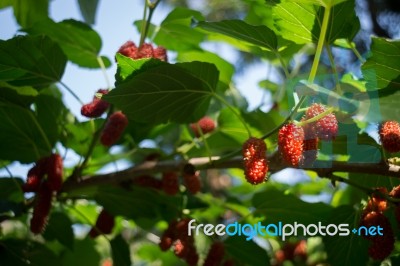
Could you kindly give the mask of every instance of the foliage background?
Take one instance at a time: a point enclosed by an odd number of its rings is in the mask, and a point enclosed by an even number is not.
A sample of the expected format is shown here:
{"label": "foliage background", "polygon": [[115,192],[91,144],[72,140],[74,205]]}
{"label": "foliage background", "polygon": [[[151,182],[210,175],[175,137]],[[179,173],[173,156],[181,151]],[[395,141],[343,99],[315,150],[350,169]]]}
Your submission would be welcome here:
{"label": "foliage background", "polygon": [[[104,165],[112,165],[117,161],[124,162],[123,166],[134,166],[141,163],[144,157],[155,150],[163,155],[162,160],[169,161],[208,156],[208,151],[202,141],[195,140],[186,126],[206,113],[218,120],[218,131],[206,137],[212,155],[224,155],[237,150],[248,136],[240,120],[245,120],[253,135],[262,136],[284,121],[296,101],[293,93],[301,80],[310,80],[311,73],[316,69],[312,62],[315,52],[313,46],[319,39],[319,28],[312,16],[299,16],[306,29],[295,39],[299,26],[289,26],[289,18],[279,11],[300,12],[295,5],[317,4],[307,10],[322,20],[320,1],[287,1],[276,3],[261,1],[234,1],[227,6],[218,1],[196,6],[171,2],[171,6],[161,6],[170,15],[166,18],[157,15],[152,22],[161,26],[155,34],[150,27],[150,37],[156,44],[165,46],[170,52],[171,62],[205,61],[210,63],[189,63],[180,65],[185,71],[173,65],[163,66],[156,63],[142,74],[142,62],[128,65],[126,58],[118,57],[117,90],[107,99],[128,114],[130,126],[116,148],[110,151],[97,144],[88,163],[83,170],[83,175],[95,178]],[[180,215],[184,203],[185,212],[199,221],[213,223],[234,219],[244,222],[297,222],[309,223],[317,221],[357,223],[357,217],[368,195],[352,186],[330,186],[330,180],[317,178],[316,171],[284,170],[279,174],[289,179],[300,177],[301,182],[282,182],[272,174],[268,183],[255,187],[244,182],[242,169],[202,170],[203,193],[194,197],[184,191],[173,198],[162,193],[134,187],[127,191],[117,187],[104,187],[97,184],[85,186],[70,182],[53,209],[48,228],[42,238],[31,236],[26,226],[30,216],[29,201],[33,195],[23,195],[17,184],[22,182],[23,172],[1,180],[2,232],[1,246],[5,265],[24,265],[26,259],[34,265],[74,264],[79,265],[97,265],[112,255],[115,265],[158,263],[169,265],[182,263],[170,252],[163,254],[155,243],[169,220]],[[115,51],[127,39],[138,39],[132,22],[140,18],[127,17],[125,23],[118,18],[113,30],[118,33],[118,23],[128,24],[132,31],[131,37],[98,35],[86,25],[76,21],[65,22],[61,25],[46,19],[48,1],[41,0],[34,4],[21,1],[2,1],[0,7],[12,6],[19,25],[29,35],[1,42],[1,127],[2,147],[0,157],[5,168],[15,161],[30,164],[56,148],[67,156],[65,178],[70,177],[76,163],[76,157],[85,157],[94,132],[105,118],[88,121],[79,116],[80,105],[68,100],[68,107],[63,102],[70,89],[88,100],[97,88],[105,86],[106,82],[96,83],[102,78],[101,71],[85,71],[87,67],[98,69],[97,57],[112,38],[120,41],[110,49]],[[399,44],[382,38],[373,38],[372,47],[356,45],[369,60],[360,68],[363,59],[355,57],[345,42],[335,42],[336,38],[352,40],[358,30],[353,1],[343,1],[332,15],[333,25],[327,39],[329,44],[336,44],[332,54],[337,64],[332,68],[328,53],[323,52],[315,82],[320,86],[306,102],[320,101],[336,106],[354,116],[341,113],[340,134],[336,141],[320,147],[320,161],[330,162],[365,163],[373,167],[382,159],[378,142],[367,134],[383,119],[399,119],[398,107],[399,65],[395,58],[400,54]],[[210,101],[209,108],[190,109],[201,105],[182,105],[189,108],[182,116],[181,103],[170,99],[159,103],[151,94],[146,101],[137,101],[134,108],[124,104],[124,88],[139,84],[141,79],[152,80],[152,75],[163,70],[185,82],[186,89],[194,82],[201,86],[189,99],[194,99],[205,90],[210,89],[204,101]],[[366,243],[363,239],[354,237],[350,239],[316,237],[308,239],[309,264],[326,261],[332,265],[364,265],[368,262]],[[260,239],[256,242],[247,242],[239,238],[224,239],[228,253],[239,263],[250,265],[267,265],[273,261],[273,252],[283,244],[277,239]],[[266,79],[258,84],[272,97],[257,108],[249,110],[247,102],[231,81],[234,73],[242,71],[253,61],[263,62]],[[118,216],[118,223],[109,239],[101,238],[95,241],[84,236],[94,222],[99,209],[98,204]],[[337,174],[367,188],[386,186],[389,190],[398,183],[397,179],[389,177],[387,172],[367,175],[360,167],[357,172]],[[238,61],[232,64],[209,52],[210,45],[202,43],[222,40],[241,52]],[[80,66],[73,71],[82,71],[91,86],[68,82],[63,74],[66,62]],[[375,31],[386,37],[398,37],[398,30],[391,25],[379,32],[371,15]],[[270,158],[276,156],[276,134],[266,138]],[[199,252],[204,256],[211,241],[203,236],[197,239]],[[116,71],[113,53],[103,60],[111,77]],[[371,36],[364,31],[354,39],[355,43],[368,42]],[[395,20],[397,9],[388,6],[375,8],[380,12],[391,11]],[[218,21],[239,17],[250,24],[230,20],[220,24],[200,21]],[[171,102],[171,106],[157,118],[154,111]],[[273,172],[286,168],[271,159]],[[84,19],[92,25],[94,12],[89,12]],[[323,195],[326,203],[308,203],[305,199],[321,200]],[[155,84],[166,89],[168,83],[154,80]],[[153,149],[143,149],[143,143],[151,143]],[[339,83],[341,92],[332,94]],[[264,25],[270,28],[257,28],[250,25]],[[391,259],[396,264],[397,249]],[[78,1],[77,5],[83,10],[83,1]],[[142,113],[136,113],[140,108],[148,108]],[[224,100],[234,107],[227,109]],[[336,2],[321,1],[331,6]],[[310,94],[309,86],[302,89]],[[97,1],[87,1],[95,6]],[[307,213],[295,211],[308,209]]]}

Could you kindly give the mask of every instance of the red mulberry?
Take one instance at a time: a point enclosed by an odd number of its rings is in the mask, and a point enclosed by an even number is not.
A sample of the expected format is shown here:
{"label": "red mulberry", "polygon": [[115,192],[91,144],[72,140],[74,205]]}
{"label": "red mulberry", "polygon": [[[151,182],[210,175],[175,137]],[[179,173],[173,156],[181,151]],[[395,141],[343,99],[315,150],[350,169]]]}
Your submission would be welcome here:
{"label": "red mulberry", "polygon": [[190,193],[195,194],[201,190],[201,182],[198,171],[194,174],[184,174],[183,177],[186,188]]}
{"label": "red mulberry", "polygon": [[221,264],[224,257],[225,250],[224,245],[222,242],[214,242],[211,246],[209,250],[206,258],[204,262],[203,266],[218,266]]}
{"label": "red mulberry", "polygon": [[127,117],[121,112],[119,111],[114,113],[108,118],[108,119],[105,125],[100,138],[100,142],[105,146],[110,146],[114,144],[120,137],[127,126],[128,125],[128,121]]}
{"label": "red mulberry", "polygon": [[113,218],[115,217],[110,214],[104,209],[103,209],[97,218],[96,222],[95,227],[90,230],[89,235],[92,238],[96,238],[98,235],[103,234],[110,234],[115,224],[115,219]]}
{"label": "red mulberry", "polygon": [[[316,132],[318,137],[322,140],[329,141],[335,138],[338,132],[338,125],[336,117],[333,113],[330,113],[313,123],[312,123],[315,127]],[[326,107],[324,105],[320,104],[314,103],[307,109],[306,114],[306,119],[309,119],[314,117],[326,111]]]}
{"label": "red mulberry", "polygon": [[385,150],[391,153],[395,153],[400,151],[400,125],[398,122],[394,121],[387,121],[383,123],[382,123],[379,128],[379,134],[382,145]]}
{"label": "red mulberry", "polygon": [[203,134],[206,134],[214,131],[215,127],[215,121],[211,118],[207,116],[206,116],[202,118],[196,123],[194,123],[190,124],[190,127],[194,133],[195,136],[197,137],[201,136],[200,132],[199,131],[199,127]]}
{"label": "red mulberry", "polygon": [[26,182],[27,183],[23,184],[22,188],[24,192],[36,192],[40,187],[41,182],[43,177],[43,172],[37,164],[28,171]]}
{"label": "red mulberry", "polygon": [[368,250],[369,255],[372,259],[377,260],[382,260],[389,256],[393,250],[395,241],[393,231],[391,227],[390,221],[382,213],[376,212],[370,212],[363,217],[360,225],[368,227],[373,226],[380,226],[383,231],[383,235],[366,236],[364,237],[372,242],[372,243]]}
{"label": "red mulberry", "polygon": [[312,166],[316,159],[318,154],[318,146],[319,140],[315,131],[315,130],[314,126],[310,124],[307,124],[303,126],[304,133],[303,148],[303,153],[299,163],[300,166],[304,167],[308,167]]}
{"label": "red mulberry", "polygon": [[61,188],[63,180],[62,176],[63,174],[63,162],[61,156],[58,154],[53,154],[48,158],[47,171],[47,179],[49,188],[53,191],[54,191],[58,192]]}
{"label": "red mulberry", "polygon": [[[99,98],[95,95],[93,98],[92,102],[89,103],[82,106],[81,110],[81,114],[86,117],[91,118],[95,118],[99,117],[107,110],[109,106],[108,102]],[[100,89],[96,92],[99,94],[104,95],[108,93],[108,90]]]}
{"label": "red mulberry", "polygon": [[165,193],[169,195],[174,195],[178,193],[179,191],[179,179],[177,173],[173,172],[164,172],[162,178],[162,186]]}
{"label": "red mulberry", "polygon": [[284,160],[289,164],[297,168],[302,157],[303,151],[304,132],[303,128],[298,126],[293,123],[285,124],[279,131],[278,136],[278,147],[281,154]]}
{"label": "red mulberry", "polygon": [[148,187],[152,188],[157,189],[157,190],[162,188],[162,181],[152,176],[145,175],[141,175],[134,178],[132,181],[133,184],[136,185],[143,187]]}
{"label": "red mulberry", "polygon": [[52,201],[52,191],[48,186],[47,182],[43,182],[40,186],[39,190],[37,192],[32,218],[30,222],[30,228],[31,232],[35,234],[39,234],[43,232],[47,224],[49,214],[51,209]]}
{"label": "red mulberry", "polygon": [[264,182],[268,171],[268,167],[266,155],[266,150],[267,148],[265,142],[261,139],[251,137],[243,144],[242,151],[243,158],[244,164],[245,176],[247,181],[252,184],[258,184]]}

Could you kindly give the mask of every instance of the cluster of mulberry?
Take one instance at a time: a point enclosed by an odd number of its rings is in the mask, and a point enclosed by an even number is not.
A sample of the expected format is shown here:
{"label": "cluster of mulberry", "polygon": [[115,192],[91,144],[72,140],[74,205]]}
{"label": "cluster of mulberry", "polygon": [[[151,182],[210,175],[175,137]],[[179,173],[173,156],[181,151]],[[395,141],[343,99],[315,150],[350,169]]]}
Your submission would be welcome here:
{"label": "cluster of mulberry", "polygon": [[203,266],[231,266],[235,265],[234,261],[231,259],[225,259],[224,261],[225,253],[225,247],[223,242],[215,241],[211,246],[208,252],[204,262]]}
{"label": "cluster of mulberry", "polygon": [[194,244],[194,239],[193,234],[189,235],[188,232],[188,226],[190,219],[185,218],[178,221],[176,220],[169,223],[169,227],[166,230],[161,237],[159,245],[162,251],[166,251],[173,247],[174,252],[176,256],[186,261],[188,265],[197,265],[199,257]]}
{"label": "cluster of mulberry", "polygon": [[115,224],[115,220],[114,216],[113,216],[104,209],[102,209],[102,210],[97,218],[95,226],[89,231],[89,235],[91,238],[95,238],[100,235],[103,234],[110,234]]}
{"label": "cluster of mulberry", "polygon": [[136,60],[138,59],[147,58],[154,58],[158,59],[162,61],[167,61],[167,56],[166,49],[160,46],[161,47],[153,48],[154,47],[150,44],[146,43],[143,44],[139,47],[136,46],[134,42],[130,41],[128,41],[120,47],[118,51],[118,53]]}
{"label": "cluster of mulberry", "polygon": [[101,116],[108,108],[110,104],[108,102],[97,97],[97,95],[104,95],[108,93],[109,91],[105,89],[99,89],[96,94],[93,98],[92,102],[86,104],[81,107],[81,114],[86,117],[91,118],[96,118]]}
{"label": "cluster of mulberry", "polygon": [[[278,137],[278,147],[284,161],[290,165],[296,167],[300,166],[303,167],[311,167],[317,158],[318,150],[318,144],[319,140],[330,141],[334,139],[338,132],[338,125],[336,117],[332,112],[314,122],[308,123],[301,127],[293,123],[286,124],[279,130]],[[321,104],[314,103],[307,109],[306,114],[302,121],[311,119],[319,115],[327,110],[325,106]]]}
{"label": "cluster of mulberry", "polygon": [[268,167],[266,155],[266,150],[267,148],[265,142],[261,139],[251,137],[243,144],[242,151],[243,160],[244,164],[245,176],[247,181],[252,184],[258,184],[264,182],[268,171]]}
{"label": "cluster of mulberry", "polygon": [[51,209],[51,205],[53,193],[61,190],[63,179],[63,162],[61,156],[57,154],[51,154],[50,156],[42,158],[36,162],[36,164],[28,171],[26,183],[22,185],[22,190],[25,192],[35,192],[36,196],[34,205],[33,214],[30,224],[30,229],[34,234],[38,234],[42,233],[47,223],[49,214]]}
{"label": "cluster of mulberry", "polygon": [[[371,197],[362,213],[361,217],[360,226],[364,226],[368,228],[371,226],[380,226],[383,230],[383,235],[365,235],[364,237],[371,242],[371,244],[368,250],[368,253],[371,258],[375,260],[382,260],[389,256],[393,250],[395,240],[393,231],[390,222],[384,213],[387,209],[387,203],[385,199],[375,192]],[[378,188],[375,190],[381,192],[379,193],[387,194],[387,188]]]}

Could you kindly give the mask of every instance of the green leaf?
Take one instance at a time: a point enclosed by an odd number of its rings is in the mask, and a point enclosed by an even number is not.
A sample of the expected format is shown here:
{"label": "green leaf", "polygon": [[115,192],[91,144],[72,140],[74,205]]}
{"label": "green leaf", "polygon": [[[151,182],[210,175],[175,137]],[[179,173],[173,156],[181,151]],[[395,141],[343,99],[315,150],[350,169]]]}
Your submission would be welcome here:
{"label": "green leaf", "polygon": [[157,59],[149,58],[135,60],[129,57],[127,57],[117,52],[116,57],[118,67],[115,75],[116,79],[116,85],[120,84],[126,81],[136,75],[154,67],[161,65],[166,63]]}
{"label": "green leaf", "polygon": [[263,265],[268,266],[270,259],[266,251],[252,241],[246,241],[246,237],[232,236],[224,241],[224,245],[227,253],[238,261],[246,265],[252,265],[256,266]]}
{"label": "green leaf", "polygon": [[13,3],[14,15],[18,23],[23,27],[27,27],[31,26],[37,22],[42,20],[48,18],[49,0],[37,0],[33,1],[19,0],[14,0]]}
{"label": "green leaf", "polygon": [[218,71],[214,65],[206,63],[196,62],[172,65],[165,64],[152,68],[133,77],[126,82],[118,86],[108,94],[102,97],[119,108],[131,119],[143,123],[155,123],[153,124],[168,122],[186,123],[195,121],[201,118],[207,110],[211,98],[214,92],[218,79]]}
{"label": "green leaf", "polygon": [[[89,26],[81,22],[70,19],[71,20],[66,20],[56,23],[50,19],[37,23],[32,27],[23,30],[32,35],[46,35],[49,37],[59,45],[67,56],[69,60],[83,67],[94,68],[100,68],[97,58],[101,49],[102,44],[100,36]],[[112,62],[107,58],[103,57],[103,60],[106,67],[110,66]]]}
{"label": "green leaf", "polygon": [[325,7],[331,7],[338,4],[349,0],[286,0],[289,2],[295,2],[301,4],[312,4]]}
{"label": "green leaf", "polygon": [[67,112],[67,111],[61,99],[62,96],[58,88],[52,87],[45,89],[41,90],[39,95],[36,99],[35,102],[37,117],[38,122],[45,133],[52,147],[59,139],[60,134],[61,130],[61,125],[65,124],[64,118],[62,115]]}
{"label": "green leaf", "polygon": [[3,239],[0,243],[1,248],[0,264],[3,265],[24,266],[29,265],[35,266],[44,265],[62,265],[60,259],[47,247],[37,242],[26,240],[28,239],[16,239],[10,238],[8,239]]}
{"label": "green leaf", "polygon": [[0,101],[5,102],[10,102],[25,107],[29,107],[33,102],[35,98],[38,94],[38,91],[33,88],[29,86],[16,87],[8,84],[4,82],[0,82]]}
{"label": "green leaf", "polygon": [[[324,8],[308,4],[301,4],[297,2],[283,2],[273,7],[273,13],[275,24],[278,29],[280,35],[286,39],[300,44],[304,44],[313,42],[316,43],[319,38],[324,10]],[[333,43],[337,39],[346,38],[350,40],[353,39],[359,28],[359,21],[355,13],[354,6],[354,1],[347,1],[332,7],[331,14],[331,18],[327,29],[326,38],[326,42],[330,44]]]}
{"label": "green leaf", "polygon": [[0,81],[5,81],[12,85],[19,86],[24,86],[45,87],[55,82],[60,81],[65,69],[67,58],[57,44],[47,37],[41,36],[34,37],[30,36],[18,36],[6,41],[0,41]]}
{"label": "green leaf", "polygon": [[195,61],[206,62],[214,64],[217,68],[220,73],[220,81],[224,82],[224,83],[229,85],[231,82],[231,80],[235,70],[234,66],[219,56],[213,53],[206,51],[186,51],[188,52],[180,53],[178,54],[177,61],[182,62],[188,62]]}
{"label": "green leaf", "polygon": [[53,240],[55,239],[59,241],[63,245],[73,251],[74,239],[74,235],[71,221],[68,216],[64,213],[60,212],[53,212],[50,218],[47,226],[45,231],[43,235],[45,239],[49,240]]}
{"label": "green leaf", "polygon": [[0,2],[0,9],[2,9],[13,5],[14,1],[15,0],[4,0]]}
{"label": "green leaf", "polygon": [[24,195],[22,191],[21,186],[23,183],[22,179],[12,177],[14,178],[0,178],[0,199],[5,200],[16,202],[22,202],[24,199]]}
{"label": "green leaf", "polygon": [[96,10],[97,12],[98,4],[99,0],[78,0],[79,8],[82,16],[87,24],[95,24]]}
{"label": "green leaf", "polygon": [[28,163],[33,162],[44,156],[48,155],[51,151],[52,147],[49,142],[45,133],[38,122],[32,111],[13,104],[0,102],[0,128],[0,139],[2,139],[2,149],[0,149],[0,159],[14,161],[14,160],[19,161],[22,163]]}
{"label": "green leaf", "polygon": [[200,21],[205,19],[200,12],[184,8],[178,7],[168,14],[168,15],[162,22],[154,39],[154,42],[165,47],[166,49],[170,50],[181,51],[185,51],[200,47],[199,46],[199,43],[204,40],[205,34],[200,32],[196,30],[191,27],[192,19],[194,18]]}
{"label": "green leaf", "polygon": [[113,266],[128,266],[132,264],[130,256],[130,252],[129,247],[125,240],[123,239],[121,235],[116,235],[110,242],[112,253]]}
{"label": "green leaf", "polygon": [[332,207],[323,203],[307,203],[290,194],[285,195],[285,194],[273,188],[270,188],[265,191],[254,195],[252,201],[253,205],[256,209],[254,214],[261,214],[265,215],[265,222],[272,223],[276,223],[280,222],[285,223],[293,223],[295,222],[305,224],[315,223],[315,221],[319,221],[324,222],[330,215]]}
{"label": "green leaf", "polygon": [[100,255],[95,247],[95,242],[89,238],[86,238],[81,240],[75,239],[73,251],[67,250],[63,253],[62,261],[63,263],[62,265],[86,266],[96,266],[100,265]]}
{"label": "green leaf", "polygon": [[[349,265],[362,266],[367,265],[368,257],[367,250],[368,242],[361,237],[350,232],[350,236],[341,236],[337,235],[333,236],[327,236],[323,237],[323,242],[325,246],[327,254],[327,262],[331,265]],[[334,209],[329,220],[329,224],[349,224],[350,228],[347,229],[351,230],[358,227],[355,211],[351,206],[341,206]]]}
{"label": "green leaf", "polygon": [[370,90],[383,89],[387,88],[394,89],[400,89],[400,67],[399,63],[400,53],[400,42],[398,39],[397,41],[381,38],[376,37],[372,37],[372,41],[371,46],[370,55],[366,62],[362,66],[362,71],[364,78],[367,82],[367,89]]}
{"label": "green leaf", "polygon": [[276,50],[278,46],[277,45],[277,38],[275,34],[272,30],[265,26],[254,26],[240,20],[225,20],[218,22],[198,22],[197,26],[207,31],[222,34],[257,46],[262,47],[269,50]]}

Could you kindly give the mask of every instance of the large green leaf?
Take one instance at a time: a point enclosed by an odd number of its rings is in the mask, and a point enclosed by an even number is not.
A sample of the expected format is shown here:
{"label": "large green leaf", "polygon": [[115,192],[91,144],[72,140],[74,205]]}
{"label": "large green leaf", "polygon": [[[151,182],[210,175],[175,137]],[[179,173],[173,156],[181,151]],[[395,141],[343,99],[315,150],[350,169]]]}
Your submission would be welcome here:
{"label": "large green leaf", "polygon": [[60,212],[53,212],[50,218],[47,226],[45,231],[43,235],[45,239],[50,240],[57,240],[66,247],[73,251],[74,239],[74,234],[72,229],[72,225],[71,221],[68,216],[64,213]]}
{"label": "large green leaf", "polygon": [[[326,249],[328,262],[331,265],[349,265],[362,266],[367,265],[368,258],[367,251],[368,242],[359,236],[350,232],[350,236],[341,236],[337,235],[333,236],[326,236],[322,238]],[[358,223],[355,214],[355,210],[349,206],[342,206],[334,209],[329,220],[328,219],[329,224],[349,224],[349,230],[351,230],[358,227]]]}
{"label": "large green leaf", "polygon": [[0,41],[0,81],[6,81],[12,85],[21,86],[25,85],[39,87],[44,87],[61,80],[66,65],[67,59],[60,47],[57,44],[47,37],[41,36],[34,37],[30,36],[18,36],[6,41]]}
{"label": "large green leaf", "polygon": [[239,261],[245,265],[252,265],[256,266],[263,265],[267,266],[270,265],[269,261],[270,261],[269,257],[266,251],[252,241],[246,241],[246,237],[233,236],[228,238],[224,241],[224,245],[227,253],[231,256],[235,258],[235,260]]}
{"label": "large green leaf", "polygon": [[362,67],[362,72],[364,77],[367,82],[367,89],[370,90],[390,88],[391,89],[400,89],[400,66],[399,62],[400,56],[400,42],[398,39],[397,41],[381,38],[376,37],[372,37],[371,49],[369,57]]}
{"label": "large green leaf", "polygon": [[195,121],[201,118],[207,110],[211,98],[214,93],[215,88],[218,81],[218,71],[214,65],[207,63],[194,62],[173,65],[165,64],[152,68],[133,77],[117,87],[108,94],[103,96],[104,99],[115,105],[119,108],[131,119],[139,122],[156,124],[170,121],[181,123],[186,123]]}
{"label": "large green leaf", "polygon": [[332,207],[323,203],[308,203],[301,200],[293,195],[286,195],[282,192],[272,188],[270,188],[263,192],[255,194],[252,200],[253,205],[255,208],[255,214],[261,214],[265,216],[265,222],[277,224],[279,222],[292,224],[295,222],[305,224],[305,225],[318,222],[325,222],[328,218],[332,210]]}
{"label": "large green leaf", "polygon": [[[49,36],[54,41],[58,43],[68,58],[68,59],[82,67],[97,68],[101,68],[97,60],[98,55],[101,49],[102,44],[101,39],[97,32],[87,25],[81,22],[73,20],[66,20],[56,23],[50,19],[47,19],[35,24],[33,27],[26,28],[25,31],[33,35],[41,35],[43,34]],[[103,56],[103,61],[106,67],[110,66],[112,62],[107,58]]]}
{"label": "large green leaf", "polygon": [[[286,39],[301,44],[317,42],[320,34],[321,27],[324,8],[308,4],[301,4],[297,2],[282,2],[274,7],[274,12],[273,12],[275,24],[278,29],[280,35]],[[354,10],[354,1],[348,1],[339,4],[331,8],[331,18],[327,29],[326,38],[326,42],[332,43],[337,39],[345,38],[348,39],[353,39],[359,28],[359,21]]]}
{"label": "large green leaf", "polygon": [[14,15],[18,23],[23,27],[28,27],[41,20],[48,18],[49,0],[37,0],[33,1],[19,0],[14,0],[13,3]]}
{"label": "large green leaf", "polygon": [[129,247],[125,240],[123,239],[121,235],[116,235],[110,242],[112,254],[113,264],[115,266],[128,266],[132,264],[130,256],[130,252]]}
{"label": "large green leaf", "polygon": [[184,8],[178,7],[168,14],[168,16],[164,19],[159,28],[153,41],[158,44],[163,46],[169,50],[184,51],[199,47],[199,43],[205,38],[205,34],[200,32],[196,30],[191,27],[192,19],[194,18],[200,21],[205,19],[200,12]]}
{"label": "large green leaf", "polygon": [[98,4],[99,0],[78,0],[79,8],[82,15],[86,23],[91,24],[95,24],[96,10],[97,12]]}
{"label": "large green leaf", "polygon": [[0,159],[13,161],[15,160],[24,163],[28,163],[33,162],[44,156],[48,155],[51,151],[52,148],[45,133],[31,110],[9,103],[0,102],[0,120],[2,121],[0,124],[0,138],[2,141],[2,147],[0,150]]}
{"label": "large green leaf", "polygon": [[270,50],[277,50],[277,38],[275,34],[272,30],[267,27],[262,25],[258,26],[254,26],[240,20],[225,20],[218,22],[200,22],[196,25],[199,27],[210,32],[218,33],[240,40],[254,45],[260,47]]}

